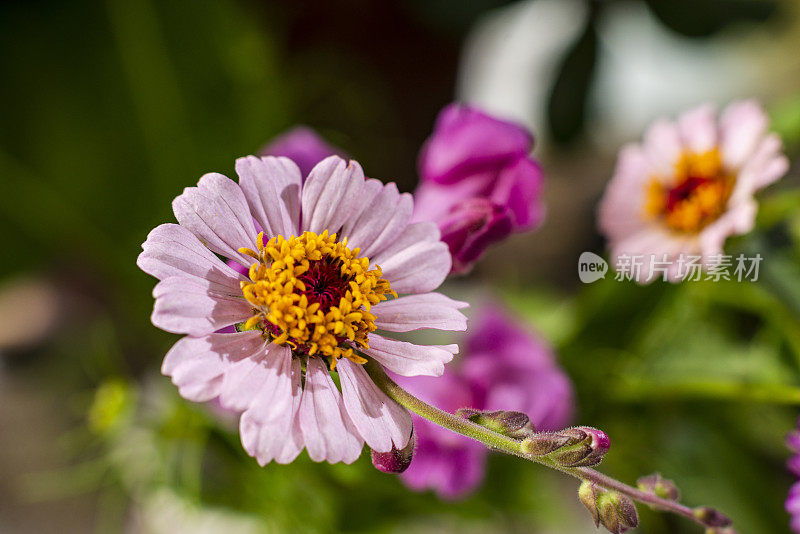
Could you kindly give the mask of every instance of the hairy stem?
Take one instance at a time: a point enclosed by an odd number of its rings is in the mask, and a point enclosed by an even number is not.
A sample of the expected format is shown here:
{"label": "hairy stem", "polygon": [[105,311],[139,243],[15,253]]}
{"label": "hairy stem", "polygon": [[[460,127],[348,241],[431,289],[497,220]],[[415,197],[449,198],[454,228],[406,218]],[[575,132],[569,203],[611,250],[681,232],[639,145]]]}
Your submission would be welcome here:
{"label": "hairy stem", "polygon": [[695,515],[695,510],[679,503],[659,497],[652,493],[645,492],[621,482],[591,468],[581,467],[572,468],[560,466],[545,456],[536,456],[525,453],[519,440],[506,436],[430,405],[412,395],[397,384],[386,374],[381,365],[370,358],[364,367],[376,385],[392,399],[412,412],[438,425],[480,442],[493,449],[522,458],[557,470],[582,480],[587,480],[607,490],[623,494],[638,502],[660,510],[675,513],[704,526],[703,522]]}

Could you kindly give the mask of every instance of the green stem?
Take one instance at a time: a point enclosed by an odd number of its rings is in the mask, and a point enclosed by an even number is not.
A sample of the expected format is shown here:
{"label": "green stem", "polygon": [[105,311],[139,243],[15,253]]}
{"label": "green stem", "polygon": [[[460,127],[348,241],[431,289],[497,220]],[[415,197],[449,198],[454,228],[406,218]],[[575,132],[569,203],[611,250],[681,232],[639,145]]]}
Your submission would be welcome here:
{"label": "green stem", "polygon": [[481,442],[490,447],[511,454],[527,458],[521,447],[520,441],[504,436],[468,420],[446,412],[428,404],[412,395],[395,383],[374,360],[370,359],[365,366],[368,373],[375,383],[392,399],[412,412],[438,425]]}
{"label": "green stem", "polygon": [[606,490],[623,494],[634,500],[659,510],[671,512],[684,517],[704,527],[706,526],[695,514],[695,510],[677,502],[661,498],[651,493],[645,492],[616,480],[593,469],[582,467],[564,467],[558,464],[547,456],[537,456],[525,453],[521,441],[498,433],[465,419],[449,413],[428,404],[409,393],[397,384],[386,374],[381,365],[369,358],[364,368],[376,385],[392,399],[410,411],[438,425],[465,436],[476,440],[495,450],[519,457],[557,470],[581,480],[587,480]]}

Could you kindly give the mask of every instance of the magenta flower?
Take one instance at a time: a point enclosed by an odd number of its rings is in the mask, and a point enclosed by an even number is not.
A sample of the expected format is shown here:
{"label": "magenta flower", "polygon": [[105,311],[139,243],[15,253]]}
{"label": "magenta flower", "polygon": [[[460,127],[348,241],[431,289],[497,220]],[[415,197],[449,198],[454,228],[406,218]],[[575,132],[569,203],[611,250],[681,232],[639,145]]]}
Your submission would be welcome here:
{"label": "magenta flower", "polygon": [[268,156],[285,157],[295,162],[299,168],[302,178],[308,176],[313,167],[328,156],[335,155],[346,157],[344,151],[328,143],[311,128],[304,126],[297,126],[274,138],[260,150],[259,156]]}
{"label": "magenta flower", "polygon": [[651,267],[655,259],[669,266],[665,276],[671,281],[680,281],[691,273],[680,256],[699,256],[705,265],[718,263],[727,236],[748,233],[753,228],[757,206],[753,194],[782,177],[788,169],[788,160],[782,153],[781,141],[777,135],[768,133],[768,118],[757,101],[749,100],[730,104],[717,119],[713,106],[702,106],[683,113],[676,122],[659,120],[646,132],[643,143],[629,144],[620,151],[616,169],[599,207],[599,227],[608,239],[613,264],[630,263],[632,257],[640,257],[646,267],[632,274],[637,281],[647,284],[661,274]]}
{"label": "magenta flower", "polygon": [[[527,413],[538,430],[554,430],[564,428],[572,418],[574,407],[572,386],[569,379],[556,363],[549,348],[542,340],[532,335],[522,326],[513,322],[505,312],[496,306],[487,306],[472,323],[472,328],[465,341],[465,349],[457,367],[449,367],[444,375],[434,380],[427,378],[399,379],[402,386],[414,394],[442,409],[452,412],[464,406],[483,411],[512,410]],[[418,444],[413,462],[401,476],[408,486],[417,490],[434,489],[442,498],[458,498],[475,489],[483,479],[488,451],[482,444],[439,427],[414,415],[415,432]]]}
{"label": "magenta flower", "polygon": [[[371,358],[392,372],[405,376],[439,376],[458,349],[457,345],[425,346],[399,341],[375,332],[405,332],[418,329],[465,330],[467,320],[458,310],[466,305],[434,292],[450,270],[450,256],[433,222],[410,223],[413,206],[412,195],[399,193],[395,185],[365,178],[360,166],[332,155],[316,165],[304,183],[297,165],[285,158],[251,156],[236,161],[239,184],[218,173],[207,174],[172,202],[178,224],[163,224],[150,232],[137,262],[141,269],[160,280],[154,290],[153,324],[164,330],[185,335],[167,353],[162,368],[186,399],[201,402],[217,399],[223,408],[241,412],[240,431],[243,447],[262,464],[272,461],[290,463],[305,447],[313,461],[354,462],[365,442],[376,452],[405,448],[413,429],[410,414],[380,391],[361,365]],[[249,268],[247,278],[227,265],[217,255]],[[220,333],[220,329],[236,324],[236,333]],[[336,371],[340,386],[330,376]]]}
{"label": "magenta flower", "polygon": [[[800,534],[800,480],[792,485],[785,502],[785,508],[790,516],[790,527],[793,533]],[[796,430],[787,436],[786,442],[793,455],[787,462],[787,469],[795,476],[800,477],[800,431]]]}
{"label": "magenta flower", "polygon": [[538,163],[529,156],[533,146],[533,138],[525,128],[517,124],[492,117],[476,109],[459,104],[451,104],[439,114],[433,133],[421,150],[419,164],[421,182],[415,193],[416,201],[415,220],[431,220],[439,223],[443,240],[448,243],[453,257],[453,272],[466,272],[488,246],[503,239],[513,232],[530,230],[542,220],[544,212],[541,195],[542,191],[543,173]]}

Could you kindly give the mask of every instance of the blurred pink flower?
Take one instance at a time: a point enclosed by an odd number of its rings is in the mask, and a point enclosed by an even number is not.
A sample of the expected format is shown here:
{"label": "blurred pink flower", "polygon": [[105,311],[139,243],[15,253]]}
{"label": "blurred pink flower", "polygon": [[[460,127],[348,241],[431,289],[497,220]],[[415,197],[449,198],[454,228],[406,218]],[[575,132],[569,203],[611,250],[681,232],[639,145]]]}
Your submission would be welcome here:
{"label": "blurred pink flower", "polygon": [[647,132],[642,143],[631,143],[620,151],[615,172],[599,205],[598,223],[609,242],[612,263],[616,265],[627,257],[642,257],[645,266],[632,276],[641,283],[648,283],[658,275],[651,267],[654,260],[670,264],[666,276],[671,281],[679,281],[689,274],[679,259],[681,255],[701,256],[704,264],[718,263],[727,236],[747,233],[753,228],[757,206],[754,193],[777,180],[787,172],[788,160],[782,153],[780,137],[767,131],[768,119],[760,104],[752,100],[730,104],[718,118],[714,107],[706,105],[685,112],[676,121],[660,120],[654,123]]}
{"label": "blurred pink flower", "polygon": [[[397,378],[401,385],[424,400],[451,413],[460,408],[467,407],[479,410],[512,410],[527,413],[538,430],[557,430],[568,425],[573,415],[574,405],[572,383],[555,361],[550,349],[543,340],[533,335],[523,326],[514,322],[504,310],[492,304],[483,308],[475,319],[465,339],[464,350],[456,366],[451,365],[442,376],[434,380],[425,377]],[[437,426],[414,415],[414,423],[418,446],[411,465],[401,476],[408,486],[418,490],[433,489],[443,498],[451,499],[461,497],[475,489],[483,480],[488,449],[480,443]]]}
{"label": "blurred pink flower", "polygon": [[[785,502],[785,508],[790,517],[790,527],[793,533],[800,534],[800,480],[791,487]],[[787,468],[795,477],[800,477],[800,431],[796,430],[787,436],[786,442],[793,455],[787,462]]]}
{"label": "blurred pink flower", "polygon": [[331,155],[337,155],[341,157],[346,157],[344,151],[328,143],[311,128],[304,126],[296,126],[274,138],[260,150],[259,155],[266,156],[287,157],[296,163],[300,170],[301,175],[304,179],[316,164]]}
{"label": "blurred pink flower", "polygon": [[432,134],[421,150],[419,160],[420,184],[416,191],[415,220],[431,220],[439,224],[443,240],[448,243],[453,257],[453,272],[466,272],[488,246],[505,238],[511,233],[530,230],[543,219],[542,189],[543,175],[540,165],[529,155],[533,147],[533,136],[521,125],[495,118],[477,109],[455,103],[446,107],[439,115]]}
{"label": "blurred pink flower", "polygon": [[[366,179],[358,163],[332,156],[317,164],[303,184],[299,168],[287,158],[240,158],[236,163],[239,184],[218,173],[207,174],[173,201],[173,210],[179,224],[163,224],[151,231],[136,262],[143,271],[158,278],[152,322],[162,330],[185,335],[167,353],[162,368],[185,398],[199,403],[218,399],[220,407],[240,412],[240,434],[244,449],[262,465],[273,460],[282,463],[292,462],[304,447],[313,461],[352,463],[360,455],[364,442],[380,453],[407,446],[413,427],[409,412],[388,398],[368,377],[356,348],[392,372],[407,376],[420,375],[439,376],[458,349],[458,345],[416,345],[375,334],[374,330],[405,332],[418,329],[466,330],[466,318],[458,310],[466,305],[434,292],[450,271],[450,256],[433,222],[409,223],[414,202],[409,194],[400,195],[395,185]],[[218,255],[249,267],[249,279],[223,262]],[[242,330],[225,334],[219,329],[239,324]],[[340,386],[333,381],[329,369],[336,369]]]}

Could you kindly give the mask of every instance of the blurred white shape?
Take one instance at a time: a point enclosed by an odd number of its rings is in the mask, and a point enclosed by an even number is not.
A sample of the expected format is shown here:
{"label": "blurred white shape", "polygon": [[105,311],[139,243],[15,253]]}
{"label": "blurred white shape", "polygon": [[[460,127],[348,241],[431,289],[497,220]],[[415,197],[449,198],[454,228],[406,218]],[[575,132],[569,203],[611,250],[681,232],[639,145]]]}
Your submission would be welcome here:
{"label": "blurred white shape", "polygon": [[255,519],[245,515],[207,507],[203,508],[183,498],[167,488],[161,488],[145,497],[132,516],[125,531],[129,534],[260,534],[266,531],[265,527]]}
{"label": "blurred white shape", "polygon": [[477,105],[492,113],[519,121],[532,129],[539,140],[539,134],[545,131],[547,99],[561,59],[569,46],[579,35],[585,24],[588,9],[582,0],[530,0],[493,11],[478,24],[465,43],[460,68],[457,92],[457,100]]}
{"label": "blurred white shape", "polygon": [[708,39],[692,39],[681,36],[662,26],[640,1],[608,5],[602,16],[599,26],[601,48],[593,94],[590,101],[593,133],[597,141],[607,144],[638,137],[649,122],[658,117],[674,115],[683,109],[707,102],[722,104],[740,97],[763,94],[769,90],[767,71],[759,61],[747,39],[754,32],[739,28]]}
{"label": "blurred white shape", "polygon": [[[740,25],[711,38],[693,39],[683,37],[664,27],[641,2],[620,2],[606,4],[598,26],[600,45],[595,82],[590,96],[588,124],[590,136],[604,148],[615,150],[621,142],[639,137],[649,122],[660,115],[673,115],[682,109],[704,102],[724,103],[740,97],[782,96],[796,90],[798,83],[785,83],[791,73],[800,72],[800,54],[791,53],[791,33],[796,26],[787,25],[780,29]],[[465,43],[460,69],[457,98],[501,115],[519,120],[533,129],[539,141],[547,142],[546,109],[551,88],[564,54],[583,30],[588,13],[585,2],[580,0],[528,0],[491,12],[477,24]]]}

